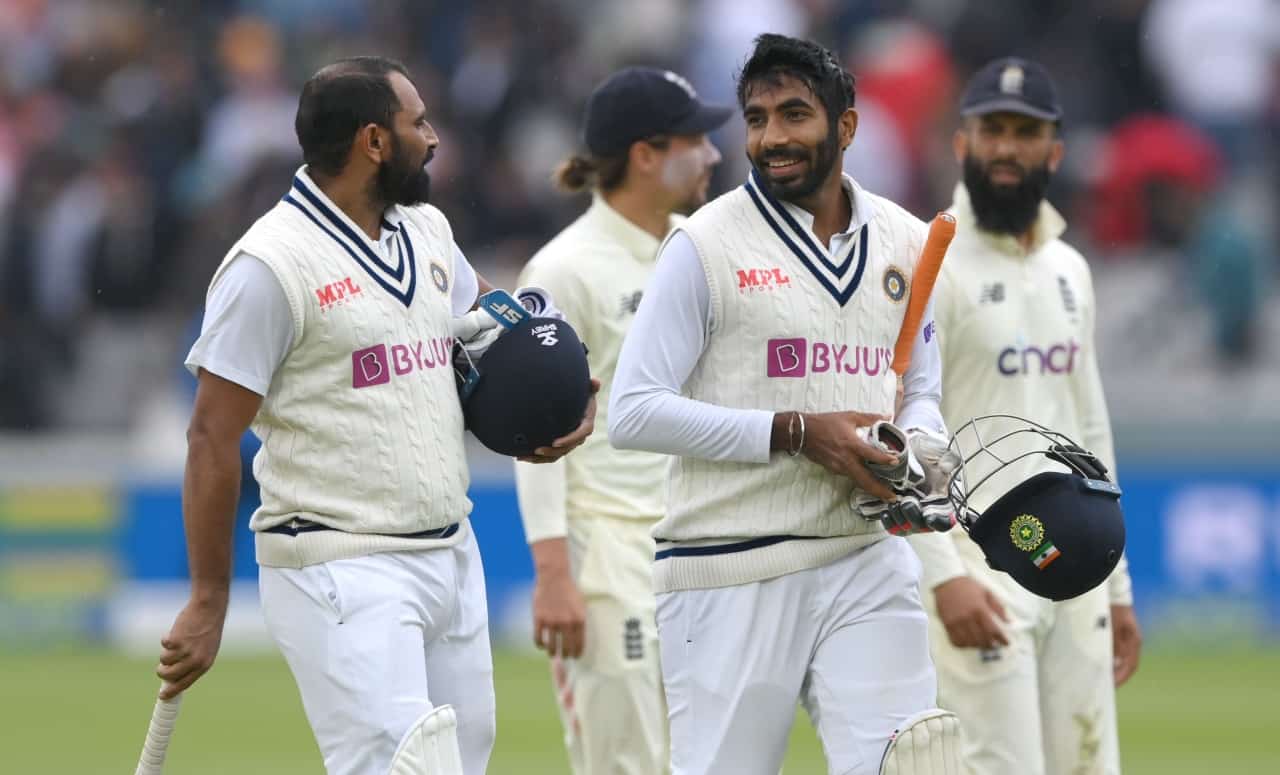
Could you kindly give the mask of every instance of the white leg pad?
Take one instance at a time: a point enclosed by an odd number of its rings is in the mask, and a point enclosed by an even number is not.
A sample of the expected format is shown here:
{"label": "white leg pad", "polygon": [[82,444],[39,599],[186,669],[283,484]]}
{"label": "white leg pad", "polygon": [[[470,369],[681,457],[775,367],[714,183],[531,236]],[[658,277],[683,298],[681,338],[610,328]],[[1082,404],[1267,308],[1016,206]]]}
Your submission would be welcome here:
{"label": "white leg pad", "polygon": [[962,767],[961,730],[958,718],[951,712],[935,708],[909,717],[893,734],[882,758],[880,771],[881,775],[965,775]]}
{"label": "white leg pad", "polygon": [[388,775],[464,775],[457,735],[457,716],[451,705],[440,705],[419,719],[403,737],[392,759]]}

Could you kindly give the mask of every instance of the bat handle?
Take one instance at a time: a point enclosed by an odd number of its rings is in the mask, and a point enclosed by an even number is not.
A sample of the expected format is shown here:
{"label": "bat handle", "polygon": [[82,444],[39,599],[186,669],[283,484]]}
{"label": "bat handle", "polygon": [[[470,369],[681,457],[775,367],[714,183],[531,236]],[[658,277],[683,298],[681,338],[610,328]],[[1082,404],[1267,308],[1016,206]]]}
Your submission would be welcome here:
{"label": "bat handle", "polygon": [[144,744],[135,773],[135,775],[161,775],[171,735],[175,725],[182,698],[181,694],[168,700],[158,698],[155,704]]}

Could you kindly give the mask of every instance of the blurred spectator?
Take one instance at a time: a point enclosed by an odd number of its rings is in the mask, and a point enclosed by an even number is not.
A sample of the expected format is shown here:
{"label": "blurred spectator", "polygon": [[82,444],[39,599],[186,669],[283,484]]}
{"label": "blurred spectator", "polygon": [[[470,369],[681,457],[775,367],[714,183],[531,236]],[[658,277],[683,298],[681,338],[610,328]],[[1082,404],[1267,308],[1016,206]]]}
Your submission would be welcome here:
{"label": "blurred spectator", "polygon": [[[443,143],[433,165],[434,202],[449,214],[458,242],[487,278],[509,283],[533,250],[572,218],[579,204],[547,194],[552,164],[580,141],[575,130],[590,86],[620,65],[644,63],[685,70],[706,100],[733,103],[736,72],[754,36],[766,31],[812,36],[839,51],[857,76],[860,128],[844,166],[868,187],[928,215],[947,201],[955,173],[949,147],[953,85],[993,56],[1027,54],[1062,72],[1071,165],[1050,191],[1066,212],[1088,211],[1081,222],[1099,241],[1090,258],[1129,255],[1097,266],[1176,266],[1213,315],[1197,330],[1245,368],[1277,368],[1248,343],[1280,335],[1258,329],[1273,283],[1277,144],[1268,137],[1278,117],[1277,49],[1280,39],[1276,0],[748,0],[485,0],[3,0],[0,4],[0,428],[122,429],[132,422],[147,395],[135,388],[159,380],[181,353],[180,332],[231,240],[281,195],[299,159],[293,127],[297,88],[318,66],[339,56],[376,52],[408,63]],[[713,183],[720,190],[739,184],[746,173],[741,120],[736,117],[717,136],[726,158]],[[1189,143],[1161,133],[1132,136],[1134,114],[1169,110],[1211,138]],[[1167,215],[1184,207],[1196,217],[1166,223]],[[1122,365],[1139,372],[1152,362],[1138,357]]]}
{"label": "blurred spectator", "polygon": [[1090,224],[1095,242],[1116,249],[1145,241],[1154,248],[1180,252],[1193,296],[1208,308],[1213,327],[1212,336],[1220,356],[1237,365],[1253,354],[1258,320],[1266,293],[1270,259],[1258,234],[1248,227],[1224,192],[1222,158],[1209,138],[1193,127],[1170,117],[1142,116],[1123,121],[1106,140],[1101,159]]}
{"label": "blurred spectator", "polygon": [[1229,160],[1238,168],[1255,161],[1261,152],[1263,121],[1276,96],[1275,80],[1280,59],[1280,4],[1272,0],[1233,0],[1229,2],[1204,2],[1200,0],[1151,0],[1144,28],[1145,51],[1171,99],[1171,106],[1210,134],[1226,152]]}

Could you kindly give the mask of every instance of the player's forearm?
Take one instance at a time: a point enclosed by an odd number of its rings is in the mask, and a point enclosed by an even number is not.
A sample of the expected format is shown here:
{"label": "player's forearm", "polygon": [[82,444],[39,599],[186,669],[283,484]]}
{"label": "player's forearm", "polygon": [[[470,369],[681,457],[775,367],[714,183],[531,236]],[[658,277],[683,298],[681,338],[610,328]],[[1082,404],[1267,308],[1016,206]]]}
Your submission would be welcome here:
{"label": "player's forearm", "polygon": [[907,541],[916,552],[921,562],[921,589],[931,590],[948,581],[967,574],[954,540],[949,533],[935,533],[914,534],[907,537]]}
{"label": "player's forearm", "polygon": [[1122,554],[1119,562],[1107,580],[1107,584],[1109,600],[1112,605],[1129,606],[1133,605],[1132,583],[1128,569],[1127,555]]}
{"label": "player's forearm", "polygon": [[541,539],[530,544],[530,548],[536,575],[540,578],[545,578],[570,574],[570,565],[567,541],[565,537]]}
{"label": "player's forearm", "polygon": [[774,421],[773,413],[761,410],[734,409],[698,401],[663,390],[631,390],[616,380],[610,406],[609,441],[617,449],[634,449],[718,461],[747,462],[768,462]]}
{"label": "player's forearm", "polygon": [[564,537],[567,531],[567,480],[566,461],[560,460],[549,464],[515,463],[517,499],[527,542],[531,545],[544,539]]}
{"label": "player's forearm", "polygon": [[183,494],[183,515],[193,599],[212,604],[225,606],[229,594],[232,566],[233,531],[241,474],[238,440],[220,438],[194,426],[188,434],[188,451]]}

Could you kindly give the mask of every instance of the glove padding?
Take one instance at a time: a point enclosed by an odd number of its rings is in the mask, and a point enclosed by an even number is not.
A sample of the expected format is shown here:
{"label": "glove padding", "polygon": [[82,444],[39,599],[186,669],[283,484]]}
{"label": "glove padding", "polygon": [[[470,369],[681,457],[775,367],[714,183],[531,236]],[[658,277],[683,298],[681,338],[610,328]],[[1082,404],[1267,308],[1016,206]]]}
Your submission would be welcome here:
{"label": "glove padding", "polygon": [[564,314],[555,307],[549,292],[537,286],[527,286],[516,290],[514,297],[525,312],[509,311],[506,316],[500,316],[493,306],[481,303],[479,307],[451,320],[451,333],[458,347],[455,353],[455,366],[465,371],[480,359],[496,339],[525,317],[541,317],[564,320]]}
{"label": "glove padding", "polygon": [[889,504],[858,489],[853,492],[853,506],[864,519],[881,521],[891,534],[898,535],[926,532],[946,532],[956,524],[955,512],[949,497],[950,479],[962,461],[944,436],[922,429],[914,428],[906,433],[891,423],[882,421],[874,424],[868,431],[868,442],[882,450],[898,456],[898,462],[890,465],[867,463],[868,469],[892,488],[899,499]]}

